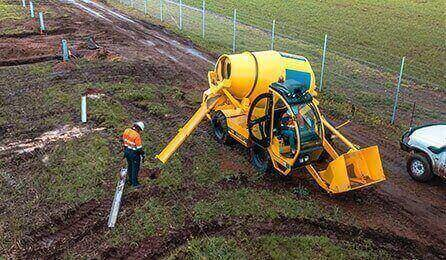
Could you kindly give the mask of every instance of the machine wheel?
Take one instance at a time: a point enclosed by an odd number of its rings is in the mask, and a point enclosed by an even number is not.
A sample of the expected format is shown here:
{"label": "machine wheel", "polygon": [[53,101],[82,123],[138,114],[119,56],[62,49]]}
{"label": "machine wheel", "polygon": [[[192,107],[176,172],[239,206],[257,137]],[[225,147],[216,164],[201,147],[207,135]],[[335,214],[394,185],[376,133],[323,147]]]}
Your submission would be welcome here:
{"label": "machine wheel", "polygon": [[256,145],[254,145],[250,150],[251,162],[252,164],[256,169],[257,170],[262,173],[269,173],[273,170],[273,165],[269,154],[267,150],[263,148]]}
{"label": "machine wheel", "polygon": [[217,111],[212,117],[211,122],[213,128],[214,136],[217,141],[222,144],[230,144],[231,142],[231,138],[228,131],[227,119],[225,115],[221,111]]}
{"label": "machine wheel", "polygon": [[407,162],[407,170],[410,176],[415,180],[421,182],[426,182],[432,179],[434,176],[432,172],[431,166],[428,159],[423,155],[419,153],[415,153],[410,156]]}

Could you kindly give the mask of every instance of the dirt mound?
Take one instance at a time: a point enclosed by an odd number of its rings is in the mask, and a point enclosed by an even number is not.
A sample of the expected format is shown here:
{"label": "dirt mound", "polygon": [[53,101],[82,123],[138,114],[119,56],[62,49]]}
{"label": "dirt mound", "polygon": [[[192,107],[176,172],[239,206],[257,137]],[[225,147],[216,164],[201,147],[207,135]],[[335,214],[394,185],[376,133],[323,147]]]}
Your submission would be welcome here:
{"label": "dirt mound", "polygon": [[122,59],[122,57],[115,53],[113,53],[105,48],[100,48],[96,50],[91,50],[85,51],[84,58],[90,61],[99,60],[119,61],[123,60]]}
{"label": "dirt mound", "polygon": [[76,68],[75,64],[72,62],[61,61],[61,62],[56,63],[53,67],[53,73],[67,72],[72,71]]}

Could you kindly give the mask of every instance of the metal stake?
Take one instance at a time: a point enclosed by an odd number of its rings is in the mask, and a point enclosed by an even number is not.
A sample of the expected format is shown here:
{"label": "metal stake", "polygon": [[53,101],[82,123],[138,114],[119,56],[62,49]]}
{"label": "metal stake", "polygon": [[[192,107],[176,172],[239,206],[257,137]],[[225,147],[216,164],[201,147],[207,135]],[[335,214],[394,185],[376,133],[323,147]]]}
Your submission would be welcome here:
{"label": "metal stake", "polygon": [[126,180],[127,173],[127,169],[123,168],[120,172],[120,178],[117,185],[115,193],[114,198],[110,212],[109,218],[108,221],[108,227],[110,228],[114,228],[116,223],[117,218],[119,211],[122,196]]}
{"label": "metal stake", "polygon": [[30,14],[31,18],[35,18],[34,7],[34,5],[32,1],[29,2],[30,8]]}
{"label": "metal stake", "polygon": [[205,38],[205,19],[206,9],[206,5],[205,0],[203,0],[202,5],[202,37]]}
{"label": "metal stake", "polygon": [[394,124],[396,117],[397,109],[398,105],[398,101],[400,89],[401,84],[402,80],[404,65],[405,61],[405,57],[403,57],[401,63],[401,65],[399,77],[397,86],[397,90],[395,96],[394,106],[391,120],[391,124]]}
{"label": "metal stake", "polygon": [[236,51],[236,33],[237,27],[236,29],[237,21],[237,10],[235,9],[234,8],[233,24],[233,43],[232,45],[233,49],[233,53],[237,52]]}
{"label": "metal stake", "polygon": [[43,16],[43,13],[41,12],[39,12],[39,16],[40,28],[41,32],[44,32],[46,30],[45,27]]}
{"label": "metal stake", "polygon": [[275,36],[275,28],[276,20],[273,20],[272,26],[271,39],[271,50],[274,50]]}
{"label": "metal stake", "polygon": [[182,10],[183,3],[182,5],[182,0],[180,0],[179,3],[179,29],[182,30],[183,28],[183,8]]}
{"label": "metal stake", "polygon": [[412,128],[414,119],[415,112],[416,106],[416,102],[413,102],[413,106],[412,111],[410,123],[410,128]]}
{"label": "metal stake", "polygon": [[319,91],[322,91],[323,84],[324,70],[325,68],[326,52],[328,40],[328,35],[325,35],[325,37],[323,51],[322,63],[321,74],[320,80]]}

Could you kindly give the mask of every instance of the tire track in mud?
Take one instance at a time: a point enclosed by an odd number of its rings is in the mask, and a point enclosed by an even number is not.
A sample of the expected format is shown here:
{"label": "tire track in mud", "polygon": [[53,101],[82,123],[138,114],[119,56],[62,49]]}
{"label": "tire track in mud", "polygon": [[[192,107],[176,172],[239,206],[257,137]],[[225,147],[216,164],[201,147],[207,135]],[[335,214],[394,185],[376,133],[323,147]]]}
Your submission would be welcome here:
{"label": "tire track in mud", "polygon": [[[83,204],[76,208],[71,209],[61,216],[53,218],[50,222],[31,233],[28,238],[22,241],[25,249],[21,256],[25,258],[34,258],[39,257],[52,258],[56,258],[76,243],[85,237],[94,233],[98,236],[108,229],[107,224],[109,211],[111,206],[112,198],[106,198],[101,201],[91,200]],[[156,196],[161,191],[155,187],[149,190],[143,190],[142,192],[134,191],[127,194],[122,198],[121,206],[133,210],[137,204],[141,202],[146,196]]]}
{"label": "tire track in mud", "polygon": [[187,44],[178,36],[168,33],[160,27],[152,25],[124,14],[120,11],[106,5],[88,0],[83,0],[79,1],[73,1],[73,8],[79,8],[83,11],[90,10],[87,14],[102,22],[109,24],[113,29],[117,33],[125,36],[133,41],[139,49],[144,50],[145,55],[162,61],[175,67],[180,67],[192,74],[195,78],[205,79],[205,74],[206,70],[213,62],[214,57],[204,52],[197,50],[192,43]]}
{"label": "tire track in mud", "polygon": [[295,236],[318,235],[327,236],[332,239],[360,243],[365,239],[372,241],[373,248],[378,249],[384,249],[395,258],[442,258],[446,256],[446,252],[438,247],[430,245],[426,246],[412,240],[396,235],[372,229],[365,229],[324,219],[313,219],[280,217],[273,220],[266,221],[248,217],[238,218],[234,217],[213,220],[208,222],[199,223],[191,221],[184,227],[180,229],[170,231],[167,235],[159,236],[154,236],[144,239],[139,246],[130,246],[119,248],[111,247],[104,251],[101,256],[104,258],[131,258],[142,259],[164,257],[177,248],[186,244],[190,239],[203,238],[203,232],[206,236],[216,236],[235,237],[241,232],[251,238],[257,238],[264,235],[274,234],[284,236]]}
{"label": "tire track in mud", "polygon": [[73,33],[77,30],[76,29],[71,27],[66,27],[68,28],[61,28],[49,30],[45,31],[42,35],[40,32],[36,31],[32,31],[16,33],[6,34],[0,34],[0,39],[5,38],[15,38],[20,39],[24,38],[39,37],[49,36],[56,35],[61,35]]}
{"label": "tire track in mud", "polygon": [[40,56],[29,57],[21,59],[0,60],[0,67],[4,67],[21,65],[38,63],[56,60],[62,60],[62,56],[60,55],[38,55]]}

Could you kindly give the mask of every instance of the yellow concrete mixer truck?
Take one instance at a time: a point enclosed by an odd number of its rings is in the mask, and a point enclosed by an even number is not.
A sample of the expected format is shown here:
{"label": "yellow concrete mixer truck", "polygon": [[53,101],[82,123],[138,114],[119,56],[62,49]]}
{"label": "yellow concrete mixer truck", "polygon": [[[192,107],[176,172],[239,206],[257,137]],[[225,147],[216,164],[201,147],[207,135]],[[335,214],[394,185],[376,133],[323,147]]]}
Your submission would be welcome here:
{"label": "yellow concrete mixer truck", "polygon": [[[346,138],[324,118],[318,107],[315,76],[309,62],[305,57],[272,51],[263,51],[221,56],[216,63],[215,70],[208,73],[209,89],[203,93],[203,101],[199,109],[157,157],[164,164],[195,129],[205,117],[210,119],[217,141],[225,144],[235,140],[251,150],[251,162],[260,172],[276,171],[283,175],[288,175],[294,170],[300,171],[306,169],[321,187],[330,193],[340,193],[364,187],[385,180],[379,151],[377,146],[360,149]],[[341,155],[331,142],[333,137],[344,143],[348,151]],[[326,163],[321,163],[323,158]]]}

